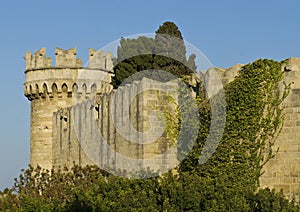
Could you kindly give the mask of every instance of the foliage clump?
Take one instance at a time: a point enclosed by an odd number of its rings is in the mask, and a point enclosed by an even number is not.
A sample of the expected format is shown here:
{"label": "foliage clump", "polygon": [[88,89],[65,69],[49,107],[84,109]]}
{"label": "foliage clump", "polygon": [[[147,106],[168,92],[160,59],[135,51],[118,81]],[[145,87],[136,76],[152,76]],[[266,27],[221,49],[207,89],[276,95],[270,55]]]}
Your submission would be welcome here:
{"label": "foliage clump", "polygon": [[180,77],[194,73],[196,71],[195,58],[196,58],[194,54],[190,55],[188,59],[186,57],[186,49],[182,35],[177,26],[172,22],[164,22],[155,33],[155,38],[150,38],[145,36],[141,36],[135,39],[129,39],[121,38],[119,46],[117,50],[117,56],[114,68],[114,75],[112,78],[112,83],[115,88],[122,84],[126,84],[126,79],[138,72],[141,72],[147,70],[151,70],[153,74],[145,76],[159,81],[164,80],[172,80],[170,79],[163,79],[159,76],[156,75],[156,70],[162,70],[170,73],[174,75],[174,77]]}
{"label": "foliage clump", "polygon": [[283,196],[282,192],[278,193],[273,190],[265,189],[261,189],[257,192],[247,191],[240,193],[234,188],[228,186],[225,179],[219,178],[214,179],[201,177],[196,173],[182,173],[178,175],[167,173],[159,177],[147,179],[131,179],[113,176],[106,173],[96,167],[90,166],[83,168],[76,166],[71,170],[59,171],[52,171],[51,176],[48,171],[43,170],[39,168],[35,169],[30,168],[22,173],[12,189],[7,189],[0,194],[0,211],[229,211],[300,211],[294,202],[290,202]]}

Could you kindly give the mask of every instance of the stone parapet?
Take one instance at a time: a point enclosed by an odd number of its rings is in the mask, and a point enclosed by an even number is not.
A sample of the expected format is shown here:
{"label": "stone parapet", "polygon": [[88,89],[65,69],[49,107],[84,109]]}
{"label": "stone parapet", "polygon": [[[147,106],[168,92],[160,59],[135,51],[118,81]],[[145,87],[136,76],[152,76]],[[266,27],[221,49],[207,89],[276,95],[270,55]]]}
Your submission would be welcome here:
{"label": "stone parapet", "polygon": [[[52,63],[52,57],[46,57],[46,48],[41,48],[32,55],[32,52],[27,51],[24,57],[26,61],[26,70],[44,69],[51,68],[82,68],[82,60],[76,56],[77,54],[76,48],[72,48],[68,50],[64,50],[60,48],[56,48],[55,53],[55,57],[56,61],[54,66]],[[95,50],[91,48],[89,51],[89,59],[87,68],[94,69],[98,69],[111,71],[113,67],[113,55],[109,52],[106,53],[101,50]]]}

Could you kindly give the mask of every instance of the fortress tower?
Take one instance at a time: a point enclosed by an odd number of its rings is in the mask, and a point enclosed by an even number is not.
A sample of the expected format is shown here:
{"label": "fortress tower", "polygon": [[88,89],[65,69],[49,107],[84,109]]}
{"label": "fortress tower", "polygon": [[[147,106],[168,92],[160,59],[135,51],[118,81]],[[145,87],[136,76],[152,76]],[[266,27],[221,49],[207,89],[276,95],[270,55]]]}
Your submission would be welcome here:
{"label": "fortress tower", "polygon": [[74,99],[81,101],[97,93],[103,93],[111,91],[112,87],[109,83],[111,77],[113,64],[112,63],[112,54],[90,49],[88,67],[83,67],[81,59],[76,59],[76,49],[74,48],[68,50],[64,50],[57,48],[55,52],[56,60],[54,67],[52,64],[52,59],[46,57],[46,49],[43,48],[32,54],[28,51],[25,56],[26,64],[26,71],[25,69],[26,80],[24,86],[24,94],[31,103],[30,143],[30,164],[34,167],[38,165],[47,169],[51,169],[53,165],[53,113],[62,108],[70,107],[74,103]]}

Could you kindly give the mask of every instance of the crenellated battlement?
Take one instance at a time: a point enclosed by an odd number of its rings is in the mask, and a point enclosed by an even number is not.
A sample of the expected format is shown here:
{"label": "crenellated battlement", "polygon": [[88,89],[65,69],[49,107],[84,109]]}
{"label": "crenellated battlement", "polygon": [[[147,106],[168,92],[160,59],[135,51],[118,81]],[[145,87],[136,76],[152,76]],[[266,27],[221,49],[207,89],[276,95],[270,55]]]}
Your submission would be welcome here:
{"label": "crenellated battlement", "polygon": [[92,48],[90,48],[89,51],[89,63],[88,67],[91,68],[97,68],[101,67],[106,70],[112,70],[113,68],[113,64],[112,62],[113,56],[111,52],[104,53],[102,50],[99,50],[97,51]]}
{"label": "crenellated battlement", "polygon": [[33,54],[31,52],[27,51],[24,57],[26,61],[26,71],[40,69],[57,68],[55,69],[64,68],[88,68],[93,69],[112,70],[113,66],[113,58],[112,53],[108,52],[106,53],[101,50],[95,50],[91,48],[89,50],[89,59],[87,67],[83,67],[81,58],[77,58],[77,52],[76,48],[73,48],[66,50],[60,48],[56,48],[55,53],[55,65],[52,64],[52,57],[46,57],[46,48],[41,48]]}
{"label": "crenellated battlement", "polygon": [[44,68],[48,68],[52,66],[52,57],[46,58],[46,48],[42,48],[36,52],[32,55],[31,52],[27,51],[24,57],[24,58],[26,61],[26,70],[35,69]]}
{"label": "crenellated battlement", "polygon": [[57,48],[55,52],[56,58],[56,62],[55,66],[52,66],[52,57],[46,57],[46,48],[42,48],[33,54],[33,55],[28,51],[25,56],[26,64],[26,71],[25,69],[26,80],[24,86],[24,95],[30,100],[49,97],[61,97],[65,92],[69,98],[76,93],[84,97],[89,97],[90,94],[97,93],[103,93],[111,91],[112,87],[110,83],[113,72],[112,54],[110,52],[106,53],[100,50],[89,49],[89,59],[87,67],[83,67],[81,59],[77,58],[76,48],[72,48],[68,50]]}
{"label": "crenellated battlement", "polygon": [[80,68],[82,67],[82,62],[80,58],[76,58],[77,52],[76,53],[76,48],[72,48],[68,50],[64,50],[60,48],[56,48],[55,54],[56,56],[56,65],[54,66],[61,68],[65,68],[69,67]]}

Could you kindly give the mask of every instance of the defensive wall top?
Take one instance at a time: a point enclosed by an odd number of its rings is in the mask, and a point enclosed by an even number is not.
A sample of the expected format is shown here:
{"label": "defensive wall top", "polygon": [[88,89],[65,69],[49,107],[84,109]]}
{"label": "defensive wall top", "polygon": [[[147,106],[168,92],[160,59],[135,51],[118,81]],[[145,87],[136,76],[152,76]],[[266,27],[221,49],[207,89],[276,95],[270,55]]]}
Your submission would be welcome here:
{"label": "defensive wall top", "polygon": [[[83,68],[81,59],[76,57],[77,53],[76,48],[72,48],[67,50],[64,50],[60,48],[56,48],[55,53],[56,61],[54,67],[52,64],[52,57],[46,57],[46,48],[41,48],[33,54],[31,52],[27,51],[24,57],[26,61],[26,71],[38,69],[59,68]],[[113,66],[113,58],[112,53],[108,52],[106,53],[101,50],[95,50],[91,48],[89,50],[88,68],[95,69],[112,70]]]}

